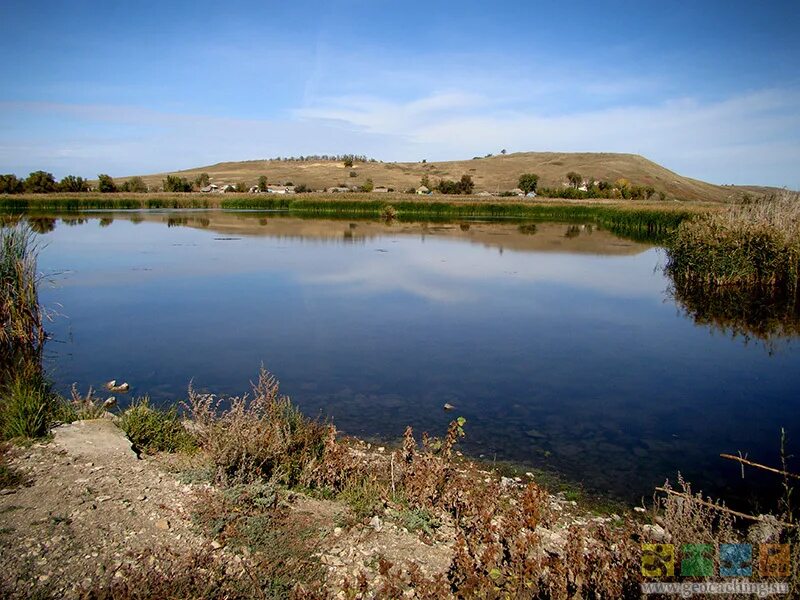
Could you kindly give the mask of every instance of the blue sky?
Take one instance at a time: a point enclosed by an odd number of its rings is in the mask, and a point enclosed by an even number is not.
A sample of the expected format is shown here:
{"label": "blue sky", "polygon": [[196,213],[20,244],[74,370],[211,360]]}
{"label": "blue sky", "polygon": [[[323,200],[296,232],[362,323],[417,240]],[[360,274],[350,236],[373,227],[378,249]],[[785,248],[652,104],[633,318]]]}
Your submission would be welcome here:
{"label": "blue sky", "polygon": [[754,183],[800,188],[800,129],[800,2],[698,2],[685,6],[650,1],[588,2],[391,2],[384,0],[337,2],[121,2],[3,0],[0,10],[4,33],[0,41],[0,171],[25,174],[34,169],[91,176],[104,171],[116,176],[184,168],[223,161],[318,153],[360,153],[384,160],[457,159],[501,150],[606,151],[639,153],[680,173],[718,183]]}

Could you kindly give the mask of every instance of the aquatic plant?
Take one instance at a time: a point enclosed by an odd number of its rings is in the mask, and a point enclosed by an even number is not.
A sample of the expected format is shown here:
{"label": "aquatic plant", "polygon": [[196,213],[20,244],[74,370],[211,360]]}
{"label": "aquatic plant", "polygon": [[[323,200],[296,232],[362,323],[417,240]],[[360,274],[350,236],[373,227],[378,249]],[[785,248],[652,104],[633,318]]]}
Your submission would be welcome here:
{"label": "aquatic plant", "polygon": [[800,273],[800,196],[796,193],[784,192],[778,196],[756,202],[732,205],[725,210],[700,216],[681,223],[669,244],[666,271],[676,281],[717,288],[734,285],[767,288],[773,288],[788,296],[797,296]]}
{"label": "aquatic plant", "polygon": [[32,368],[35,375],[45,339],[43,324],[43,316],[38,299],[37,248],[33,231],[29,226],[22,224],[0,230],[0,384],[8,380],[12,370],[18,374],[23,374]]}

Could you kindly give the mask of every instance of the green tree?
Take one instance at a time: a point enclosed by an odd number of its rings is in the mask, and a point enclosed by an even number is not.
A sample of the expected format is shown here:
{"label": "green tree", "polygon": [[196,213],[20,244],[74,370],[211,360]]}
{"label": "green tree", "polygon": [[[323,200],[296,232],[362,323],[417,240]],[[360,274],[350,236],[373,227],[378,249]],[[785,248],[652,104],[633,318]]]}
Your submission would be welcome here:
{"label": "green tree", "polygon": [[373,180],[368,178],[360,188],[361,192],[372,192],[374,188],[374,185]]}
{"label": "green tree", "polygon": [[426,187],[426,188],[431,189],[431,185],[430,180],[428,175],[427,174],[422,177],[420,181],[420,185]]}
{"label": "green tree", "polygon": [[24,184],[25,191],[29,193],[48,193],[55,192],[57,188],[56,181],[51,173],[40,170],[30,173]]}
{"label": "green tree", "polygon": [[98,190],[102,193],[112,193],[117,191],[117,188],[113,178],[106,174],[98,174]]}
{"label": "green tree", "polygon": [[163,190],[166,192],[192,192],[192,185],[186,178],[182,178],[176,175],[168,175],[167,178],[162,181]]}
{"label": "green tree", "polygon": [[81,177],[77,177],[73,175],[66,176],[59,182],[58,187],[59,191],[66,192],[82,192],[87,190],[88,182]]}
{"label": "green tree", "polygon": [[127,191],[135,193],[148,193],[148,187],[142,178],[138,176],[135,176],[126,181]]}
{"label": "green tree", "polygon": [[260,175],[258,182],[258,186],[261,191],[266,191],[268,187],[268,180],[267,176],[263,175],[261,177]]}
{"label": "green tree", "polygon": [[574,171],[570,171],[567,175],[567,178],[569,182],[575,189],[579,188],[582,182],[582,176],[578,173]]}
{"label": "green tree", "polygon": [[248,191],[248,189],[245,183],[243,182],[237,182],[235,186],[235,191],[239,193],[243,193]]}
{"label": "green tree", "polygon": [[531,173],[527,173],[520,176],[518,182],[518,187],[527,193],[533,192],[535,193],[537,189],[539,180],[539,175]]}
{"label": "green tree", "polygon": [[24,192],[24,184],[15,174],[5,174],[0,176],[0,194],[16,194]]}
{"label": "green tree", "polygon": [[502,149],[501,152],[502,155],[506,155],[507,154],[507,150],[506,149]]}
{"label": "green tree", "polygon": [[202,189],[204,187],[208,186],[210,182],[210,178],[208,173],[202,172],[195,180],[195,184],[198,189]]}
{"label": "green tree", "polygon": [[353,158],[348,156],[344,159],[343,163],[346,168],[352,168],[354,163]]}

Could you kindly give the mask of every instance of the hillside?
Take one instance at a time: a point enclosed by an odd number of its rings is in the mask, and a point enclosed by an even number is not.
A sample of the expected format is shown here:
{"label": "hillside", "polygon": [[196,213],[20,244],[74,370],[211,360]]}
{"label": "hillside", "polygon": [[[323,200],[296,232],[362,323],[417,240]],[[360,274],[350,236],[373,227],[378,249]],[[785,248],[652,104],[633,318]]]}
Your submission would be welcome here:
{"label": "hillside", "polygon": [[[737,187],[724,187],[681,176],[643,157],[631,154],[526,152],[460,161],[396,163],[357,163],[351,168],[345,167],[342,162],[326,161],[290,161],[260,160],[220,163],[172,173],[191,179],[204,172],[210,175],[212,182],[255,185],[261,175],[266,175],[270,183],[283,183],[304,184],[313,189],[321,189],[342,184],[359,185],[369,178],[378,186],[385,186],[401,191],[418,186],[422,177],[426,174],[434,184],[439,179],[458,179],[464,174],[471,175],[475,183],[475,191],[501,192],[516,187],[519,174],[532,172],[540,175],[540,187],[554,187],[564,184],[568,171],[576,171],[585,177],[613,181],[623,177],[635,184],[652,186],[669,197],[684,200],[726,201],[742,194]],[[142,176],[149,186],[158,186],[168,172]],[[350,176],[351,171],[356,173],[355,177]]]}

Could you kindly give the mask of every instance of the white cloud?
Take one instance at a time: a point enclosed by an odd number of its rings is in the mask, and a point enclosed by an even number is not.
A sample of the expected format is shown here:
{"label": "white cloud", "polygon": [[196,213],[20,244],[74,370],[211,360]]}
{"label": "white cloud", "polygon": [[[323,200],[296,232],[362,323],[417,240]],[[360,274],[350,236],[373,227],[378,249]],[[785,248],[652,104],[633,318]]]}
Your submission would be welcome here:
{"label": "white cloud", "polygon": [[[306,98],[307,105],[290,110],[285,118],[249,119],[174,114],[135,106],[77,105],[50,103],[0,103],[0,170],[25,173],[27,169],[46,168],[62,175],[71,172],[87,175],[105,171],[115,175],[180,169],[227,160],[241,160],[301,154],[359,152],[387,160],[436,160],[466,158],[505,148],[511,151],[541,150],[630,152],[640,154],[682,174],[719,183],[754,183],[800,187],[800,176],[796,168],[800,154],[800,92],[777,89],[751,92],[712,101],[678,97],[653,104],[632,100],[610,107],[557,109],[541,102],[563,84],[564,93],[577,89],[555,81],[537,95],[531,82],[460,89],[453,87],[421,93],[402,100],[366,94]],[[62,120],[60,126],[33,134],[13,124],[34,121],[43,115]],[[623,80],[622,87],[607,91],[614,96],[627,86]],[[532,99],[527,105],[522,97],[529,90]]]}
{"label": "white cloud", "polygon": [[431,158],[450,158],[483,153],[503,147],[515,150],[600,151],[631,152],[641,154],[681,173],[718,182],[761,183],[797,186],[800,182],[794,166],[800,153],[800,94],[794,91],[768,90],[711,102],[680,98],[649,106],[635,105],[545,116],[533,110],[506,109],[506,97],[448,94],[436,94],[405,103],[363,98],[353,101],[347,98],[324,101],[317,106],[296,111],[298,116],[305,119],[340,123],[342,127],[382,135],[403,138],[411,145],[425,149]]}

